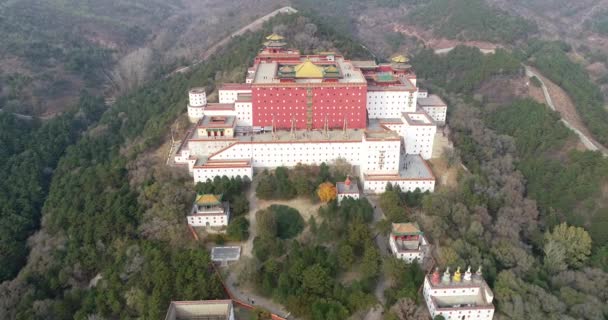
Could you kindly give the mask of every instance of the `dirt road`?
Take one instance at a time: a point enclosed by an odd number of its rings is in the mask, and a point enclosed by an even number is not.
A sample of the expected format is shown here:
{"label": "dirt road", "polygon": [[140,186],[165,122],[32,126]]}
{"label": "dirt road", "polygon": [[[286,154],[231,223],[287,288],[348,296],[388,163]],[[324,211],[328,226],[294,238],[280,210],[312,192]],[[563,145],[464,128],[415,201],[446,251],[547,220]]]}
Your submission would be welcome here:
{"label": "dirt road", "polygon": [[[559,88],[547,88],[553,84],[546,84],[548,80],[532,67],[525,66],[526,75],[529,77],[535,76],[540,80],[546,103],[551,109],[558,112],[562,118],[561,120],[565,126],[569,128],[578,135],[582,143],[588,150],[595,151],[600,151],[604,156],[608,156],[608,149],[593,139],[588,132],[587,128],[584,125],[573,104],[568,102],[556,105],[551,95],[560,94],[565,95],[565,93],[557,92]],[[561,99],[567,101],[568,97]]]}

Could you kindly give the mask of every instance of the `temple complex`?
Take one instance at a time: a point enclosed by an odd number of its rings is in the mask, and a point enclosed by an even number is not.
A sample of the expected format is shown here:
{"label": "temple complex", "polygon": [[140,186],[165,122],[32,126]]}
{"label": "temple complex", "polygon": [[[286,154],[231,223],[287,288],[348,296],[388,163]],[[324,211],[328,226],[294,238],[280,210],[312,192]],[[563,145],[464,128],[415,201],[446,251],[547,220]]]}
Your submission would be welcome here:
{"label": "temple complex", "polygon": [[222,195],[204,194],[200,195],[197,195],[191,212],[187,217],[188,223],[190,226],[199,227],[219,227],[228,225],[230,214],[230,208],[228,202],[222,202]]}
{"label": "temple complex", "polygon": [[426,109],[417,103],[419,94],[427,97],[426,91],[419,91],[416,85],[416,76],[405,55],[396,55],[386,64],[373,61],[352,61],[334,52],[322,52],[312,55],[303,55],[297,50],[287,48],[287,43],[281,35],[271,34],[247,71],[245,84],[230,83],[221,85],[218,90],[219,103],[208,103],[204,87],[189,90],[188,116],[193,125],[180,145],[174,158],[174,162],[188,167],[196,183],[219,176],[252,178],[254,168],[292,167],[298,164],[310,164],[331,163],[340,157],[356,167],[363,193],[382,193],[389,182],[405,191],[434,191],[435,178],[426,160],[431,158],[437,125],[436,118],[445,122],[445,108]]}
{"label": "temple complex", "polygon": [[474,275],[469,266],[463,276],[459,266],[452,276],[448,267],[441,276],[437,268],[432,274],[425,276],[423,293],[429,312],[432,318],[438,315],[442,315],[447,320],[466,320],[470,319],[481,320],[491,320],[494,314],[493,297],[493,293],[483,278],[481,268],[481,266]]}
{"label": "temple complex", "polygon": [[422,263],[428,251],[429,247],[428,243],[423,234],[416,223],[392,223],[392,229],[389,238],[389,246],[394,256],[407,262],[407,263],[411,263],[415,261],[420,264]]}

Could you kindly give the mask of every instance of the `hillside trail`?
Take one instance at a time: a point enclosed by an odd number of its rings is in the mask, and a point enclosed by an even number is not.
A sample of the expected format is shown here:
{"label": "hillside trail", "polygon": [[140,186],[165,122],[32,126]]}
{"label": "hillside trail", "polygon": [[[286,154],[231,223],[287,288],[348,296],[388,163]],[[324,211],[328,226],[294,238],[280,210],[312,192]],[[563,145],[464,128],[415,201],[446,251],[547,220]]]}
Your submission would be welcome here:
{"label": "hillside trail", "polygon": [[175,74],[180,73],[184,73],[190,71],[194,67],[199,64],[203,62],[216,52],[223,46],[229,43],[232,38],[242,35],[247,32],[256,30],[262,27],[263,23],[269,20],[275,16],[279,14],[284,13],[290,14],[299,12],[297,10],[289,6],[286,6],[273,11],[268,14],[257,19],[247,25],[236,31],[232,33],[215,44],[209,48],[200,56],[200,60],[194,61],[191,65],[179,68],[171,72],[165,76],[165,78],[170,77]]}
{"label": "hillside trail", "polygon": [[[562,95],[561,92],[555,92],[558,90],[562,90],[559,86],[555,85],[542,75],[535,69],[524,64],[526,75],[530,77],[534,76],[539,79],[545,99],[546,103],[553,111],[557,111],[560,115],[562,123],[576,134],[585,147],[587,149],[591,151],[599,151],[606,157],[608,157],[608,149],[592,138],[588,130],[584,125],[573,103],[569,100],[562,102],[564,103],[555,104],[552,94],[554,95],[558,94]],[[567,97],[562,100],[569,99],[565,93],[562,93]]]}

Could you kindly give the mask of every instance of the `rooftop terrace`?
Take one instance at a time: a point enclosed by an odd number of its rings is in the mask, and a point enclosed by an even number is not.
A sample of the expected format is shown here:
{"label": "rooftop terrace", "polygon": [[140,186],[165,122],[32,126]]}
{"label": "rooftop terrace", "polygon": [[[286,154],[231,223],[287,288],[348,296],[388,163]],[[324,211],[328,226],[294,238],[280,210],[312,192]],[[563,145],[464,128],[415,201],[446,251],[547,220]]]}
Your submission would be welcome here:
{"label": "rooftop terrace", "polygon": [[426,98],[418,98],[417,100],[417,104],[422,107],[432,107],[430,106],[437,107],[447,107],[447,105],[439,96],[435,95],[430,95]]}
{"label": "rooftop terrace", "polygon": [[[432,274],[427,275],[425,282],[427,282],[431,290],[437,290],[432,296],[432,301],[437,307],[442,309],[463,308],[472,309],[481,308],[485,309],[489,308],[493,308],[492,301],[494,296],[491,290],[485,281],[480,271],[474,273],[470,272],[470,267],[464,274],[460,273],[460,268],[452,276],[447,270],[443,275],[439,281],[440,274],[436,271]],[[437,277],[437,283],[433,283],[433,277]],[[456,280],[457,276],[459,280]],[[438,292],[441,294],[436,294]]]}
{"label": "rooftop terrace", "polygon": [[435,178],[431,170],[420,155],[404,154],[400,162],[400,169],[399,174],[365,174],[365,180],[426,180],[435,179]]}
{"label": "rooftop terrace", "polygon": [[[415,92],[417,89],[417,87],[407,79],[400,77],[396,79],[399,81],[395,84],[383,85],[378,85],[371,79],[368,85],[368,91],[406,91]],[[380,75],[385,78],[380,79],[383,80],[388,79],[388,77],[384,75]],[[377,78],[376,76],[371,78]],[[383,82],[382,80],[378,82]]]}
{"label": "rooftop terrace", "polygon": [[361,61],[353,60],[351,62],[354,67],[362,69],[374,69],[378,67],[378,66],[375,61],[371,60],[367,60]]}
{"label": "rooftop terrace", "polygon": [[433,121],[426,113],[422,112],[403,112],[402,115],[407,124],[412,125],[436,125]]}
{"label": "rooftop terrace", "polygon": [[228,320],[233,312],[232,309],[233,308],[231,300],[201,300],[199,301],[173,301],[170,305],[165,320]]}
{"label": "rooftop terrace", "polygon": [[220,128],[227,128],[235,126],[235,116],[229,116],[204,116],[198,123],[198,127],[213,128],[215,127]]}
{"label": "rooftop terrace", "polygon": [[[337,79],[339,83],[364,83],[365,79],[360,71],[355,69],[351,63],[341,58],[339,58],[332,62],[325,61],[324,64],[335,64],[337,76],[325,77],[329,79]],[[263,62],[258,64],[253,80],[253,84],[265,84],[280,83],[280,77],[278,73],[280,65],[276,62]],[[295,77],[295,83],[323,83],[323,77]],[[300,60],[304,66],[310,69],[311,65],[315,64],[315,60],[304,60],[307,58],[303,57]],[[282,67],[289,66],[285,63],[281,63]],[[325,70],[332,70],[330,66]],[[319,70],[323,69],[319,64]],[[293,64],[294,69],[297,65]],[[309,73],[303,72],[304,75]]]}

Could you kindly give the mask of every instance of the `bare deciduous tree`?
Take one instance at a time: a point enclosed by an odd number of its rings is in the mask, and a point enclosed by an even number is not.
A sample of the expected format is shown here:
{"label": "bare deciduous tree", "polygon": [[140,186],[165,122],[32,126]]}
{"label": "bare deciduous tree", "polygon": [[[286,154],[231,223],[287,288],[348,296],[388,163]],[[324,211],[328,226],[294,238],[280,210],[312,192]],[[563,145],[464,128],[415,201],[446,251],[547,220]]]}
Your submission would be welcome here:
{"label": "bare deciduous tree", "polygon": [[112,78],[119,88],[118,89],[122,92],[127,92],[143,84],[147,78],[152,63],[153,53],[150,48],[140,48],[130,53],[122,59],[112,73]]}

